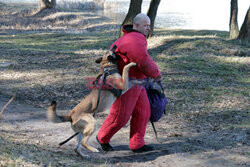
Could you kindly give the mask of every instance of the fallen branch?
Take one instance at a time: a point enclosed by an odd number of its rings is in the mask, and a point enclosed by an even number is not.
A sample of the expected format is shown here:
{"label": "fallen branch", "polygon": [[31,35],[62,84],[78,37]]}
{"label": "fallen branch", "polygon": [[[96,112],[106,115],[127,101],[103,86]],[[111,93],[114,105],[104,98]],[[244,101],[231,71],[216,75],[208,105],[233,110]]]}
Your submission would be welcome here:
{"label": "fallen branch", "polygon": [[186,72],[182,71],[178,71],[180,72],[176,71],[176,72],[174,71],[172,72],[161,72],[162,75],[173,75],[182,74],[186,74]]}
{"label": "fallen branch", "polygon": [[4,105],[0,113],[0,120],[1,118],[1,117],[3,113],[7,107],[14,99],[16,95],[15,93],[10,100]]}

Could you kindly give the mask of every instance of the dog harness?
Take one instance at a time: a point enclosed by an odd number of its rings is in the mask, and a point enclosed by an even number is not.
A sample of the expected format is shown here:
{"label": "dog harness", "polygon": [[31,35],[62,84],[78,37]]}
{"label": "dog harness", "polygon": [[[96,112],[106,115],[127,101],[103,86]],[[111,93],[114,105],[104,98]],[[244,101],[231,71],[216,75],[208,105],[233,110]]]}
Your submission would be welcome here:
{"label": "dog harness", "polygon": [[[122,90],[120,89],[118,89],[112,86],[107,83],[106,82],[106,77],[115,73],[119,73],[119,70],[118,69],[114,69],[111,67],[104,67],[104,71],[102,75],[98,77],[97,78],[95,82],[94,80],[94,85],[98,87],[99,87],[99,91],[101,89],[105,89],[105,88],[112,92],[117,98],[121,96],[122,92]],[[117,47],[115,44],[111,50],[112,52],[112,56],[115,58],[117,58],[117,56],[115,52],[115,51],[117,48]],[[103,81],[100,85],[100,83],[98,83],[98,79],[102,79],[100,80]]]}
{"label": "dog harness", "polygon": [[[100,79],[97,78],[97,79],[94,84],[99,88],[99,93],[100,91],[100,90],[105,89],[106,89],[112,92],[117,98],[121,96],[122,92],[122,90],[120,89],[118,89],[107,83],[106,80],[107,76],[111,75],[115,73],[119,73],[119,71],[118,70],[110,69],[111,70],[107,69],[104,69],[104,71],[100,78]],[[98,81],[99,79],[100,80],[99,84]]]}
{"label": "dog harness", "polygon": [[[118,98],[121,96],[122,92],[122,90],[120,89],[118,89],[107,83],[106,80],[107,76],[111,75],[115,73],[119,73],[119,71],[115,69],[111,69],[109,66],[108,68],[104,68],[104,70],[103,74],[99,77],[97,77],[97,79],[92,83],[99,89],[98,94],[97,103],[97,107],[96,107],[97,109],[100,101],[101,90],[105,89],[110,91],[112,93]],[[95,115],[95,111],[93,114],[93,118]]]}

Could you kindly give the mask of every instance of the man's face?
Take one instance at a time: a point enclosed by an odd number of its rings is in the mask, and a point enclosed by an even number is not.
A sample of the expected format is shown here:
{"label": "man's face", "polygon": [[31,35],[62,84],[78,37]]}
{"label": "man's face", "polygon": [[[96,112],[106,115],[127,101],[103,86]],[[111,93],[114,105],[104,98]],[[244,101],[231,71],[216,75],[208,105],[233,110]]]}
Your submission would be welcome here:
{"label": "man's face", "polygon": [[138,23],[136,23],[136,30],[140,32],[146,36],[148,36],[150,29],[150,19],[146,18],[144,18]]}

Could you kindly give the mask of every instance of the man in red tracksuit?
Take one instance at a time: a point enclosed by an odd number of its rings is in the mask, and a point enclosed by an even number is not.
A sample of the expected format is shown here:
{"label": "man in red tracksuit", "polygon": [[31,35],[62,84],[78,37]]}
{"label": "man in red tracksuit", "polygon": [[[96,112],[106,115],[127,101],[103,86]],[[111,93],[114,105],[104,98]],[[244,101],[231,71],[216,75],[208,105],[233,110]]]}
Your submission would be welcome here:
{"label": "man in red tracksuit", "polygon": [[[101,146],[104,151],[112,151],[113,149],[109,143],[112,136],[122,128],[128,121],[131,116],[130,129],[130,137],[129,148],[134,152],[141,152],[153,150],[153,147],[145,144],[144,138],[147,124],[149,120],[150,116],[150,104],[144,86],[137,86],[131,88],[127,92],[117,99],[111,107],[110,112],[100,129],[97,136],[97,140]],[[119,55],[118,61],[118,65],[120,73],[122,73],[123,67],[127,64],[131,62],[136,62],[137,66],[131,68],[129,72],[129,78],[144,79],[147,77],[150,77],[158,80],[162,77],[158,67],[148,54],[147,49],[147,44],[146,37],[150,30],[150,20],[147,15],[142,14],[138,14],[133,21],[133,25],[125,25],[123,28],[124,35],[112,44],[111,47],[112,49],[114,45],[118,46],[115,52]]]}

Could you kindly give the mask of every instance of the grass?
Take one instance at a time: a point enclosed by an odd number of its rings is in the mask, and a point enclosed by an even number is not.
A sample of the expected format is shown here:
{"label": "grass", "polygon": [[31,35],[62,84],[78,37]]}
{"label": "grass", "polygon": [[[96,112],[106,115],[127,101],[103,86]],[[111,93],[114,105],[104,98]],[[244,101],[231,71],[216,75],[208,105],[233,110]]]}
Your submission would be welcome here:
{"label": "grass", "polygon": [[107,36],[103,34],[95,34],[84,36],[80,36],[77,34],[44,33],[40,33],[42,34],[20,34],[13,36],[1,36],[1,46],[5,48],[9,48],[7,47],[19,49],[27,51],[42,51],[63,52],[69,52],[74,53],[74,51],[78,51],[82,49],[91,49],[95,48],[95,45],[99,49],[104,47],[108,47],[108,43],[104,41],[110,41],[115,38],[113,37]]}
{"label": "grass", "polygon": [[[199,110],[206,112],[214,112],[215,110],[236,109],[241,106],[246,108],[249,97],[249,84],[248,71],[250,63],[250,59],[247,55],[249,52],[249,43],[243,43],[240,41],[232,41],[221,37],[224,37],[225,32],[214,31],[208,31],[200,32],[188,30],[157,30],[154,37],[148,41],[149,45],[149,53],[157,63],[163,72],[176,71],[182,71],[186,74],[164,76],[163,80],[167,95],[171,104],[173,101],[174,105],[167,106],[170,113],[180,112],[184,113]],[[54,67],[55,70],[64,68],[71,69],[76,63],[78,67],[84,66],[85,69],[81,69],[83,75],[93,75],[97,73],[98,69],[86,73],[86,68],[91,68],[93,59],[107,52],[109,46],[116,38],[115,34],[109,33],[96,32],[87,34],[44,33],[7,35],[0,35],[0,41],[2,52],[1,61],[15,61],[23,65],[18,69],[27,71],[41,68],[43,69],[50,68],[49,63],[58,62],[57,67]],[[36,62],[38,59],[42,61],[50,59],[43,64]],[[184,101],[185,106],[191,109],[182,107]],[[152,41],[158,41],[157,45]],[[12,67],[13,70],[19,67]],[[20,52],[16,55],[15,56],[15,52]],[[169,34],[175,34],[174,36]]]}
{"label": "grass", "polygon": [[[163,78],[163,83],[168,101],[167,109],[168,116],[185,119],[190,121],[190,126],[215,126],[222,130],[236,131],[237,132],[245,129],[249,130],[249,89],[250,43],[241,41],[228,39],[229,33],[224,31],[190,30],[156,29],[154,37],[148,40],[149,53],[158,65],[161,71],[167,74]],[[17,99],[26,103],[34,105],[34,101],[39,107],[45,107],[47,103],[46,99],[55,97],[69,108],[75,105],[89,90],[84,89],[86,85],[84,77],[89,76],[95,76],[98,72],[98,66],[93,65],[94,60],[98,57],[108,53],[109,47],[117,38],[118,30],[116,29],[103,30],[77,34],[73,33],[42,31],[35,31],[27,33],[23,32],[6,33],[0,35],[0,64],[6,62],[12,62],[11,66],[3,67],[0,66],[1,71],[0,76],[0,93],[7,96],[11,96],[13,91],[17,91]],[[59,152],[54,152],[51,147],[44,145],[39,145],[18,139],[10,133],[5,132],[1,132],[0,143],[0,165],[7,166],[29,165],[40,166],[44,164],[53,166],[60,163],[60,155],[65,158],[61,165],[70,164],[73,166],[83,165],[85,161],[76,156],[72,156],[67,153]],[[100,160],[93,165],[100,166],[105,165],[106,162]],[[86,165],[92,164],[94,162],[86,161]],[[35,157],[43,157],[44,159],[38,159]],[[175,74],[168,74],[172,72],[178,72]],[[229,138],[227,142],[233,142]]]}
{"label": "grass", "polygon": [[[160,36],[157,32],[153,40],[164,41],[163,44],[148,50],[158,64],[162,71],[183,71],[186,73],[182,75],[163,77],[167,94],[171,94],[177,91],[178,93],[172,95],[176,97],[183,96],[187,92],[190,97],[185,100],[196,99],[199,95],[204,100],[204,104],[213,103],[213,100],[224,96],[230,98],[231,96],[248,98],[249,94],[248,85],[249,84],[248,71],[250,62],[249,58],[245,55],[249,53],[249,43],[242,45],[240,41],[232,41],[218,37],[209,37],[209,33],[198,37],[191,35],[195,32],[189,31],[178,31],[179,36],[169,38],[168,34],[170,30],[165,30],[166,34],[161,29]],[[94,33],[85,35],[58,33],[38,33],[36,34],[17,34],[13,37],[12,35],[0,35],[0,41],[2,52],[15,51],[22,52],[18,57],[14,53],[2,54],[1,61],[12,61],[17,58],[16,62],[24,61],[24,59],[33,59],[35,60],[42,56],[46,60],[46,53],[55,58],[57,54],[62,54],[57,58],[68,60],[73,54],[75,56],[83,50],[92,51],[101,51],[100,54],[107,50],[116,37],[111,34],[101,33]],[[100,55],[93,55],[84,53],[81,55],[87,59],[79,58],[80,63],[88,67],[93,63],[87,60]],[[236,51],[235,55],[230,55],[230,49]],[[67,67],[67,62],[61,62]],[[151,40],[148,41],[150,46]],[[228,53],[224,50],[228,49]]]}

